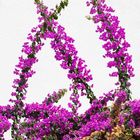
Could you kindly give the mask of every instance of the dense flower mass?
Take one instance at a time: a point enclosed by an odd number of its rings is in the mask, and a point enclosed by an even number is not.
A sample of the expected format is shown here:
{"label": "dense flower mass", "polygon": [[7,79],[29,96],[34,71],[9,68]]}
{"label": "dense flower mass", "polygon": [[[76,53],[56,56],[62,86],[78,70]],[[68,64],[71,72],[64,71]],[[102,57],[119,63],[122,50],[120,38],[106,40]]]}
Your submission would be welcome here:
{"label": "dense flower mass", "polygon": [[[97,98],[94,94],[92,90],[93,85],[88,84],[92,79],[92,75],[85,62],[82,58],[78,57],[78,52],[75,47],[73,38],[67,35],[64,27],[57,22],[58,16],[62,10],[68,5],[68,0],[61,1],[59,5],[56,5],[56,10],[50,10],[39,0],[34,0],[37,7],[37,14],[40,14],[39,19],[39,25],[33,27],[28,35],[27,40],[22,47],[22,54],[19,58],[19,62],[15,67],[14,74],[18,77],[14,79],[12,87],[15,89],[11,94],[10,105],[4,106],[0,106],[0,140],[4,140],[4,133],[11,128],[11,136],[13,140],[92,140],[90,139],[99,140],[140,140],[140,100],[132,100],[130,96],[131,92],[129,88],[131,84],[130,85],[129,79],[134,76],[133,69],[131,65],[132,57],[127,51],[130,45],[126,40],[125,31],[119,24],[118,17],[112,14],[114,12],[113,8],[106,5],[105,0],[90,0],[86,2],[87,6],[90,7],[90,15],[92,16],[87,19],[92,19],[95,24],[98,24],[96,32],[100,33],[99,39],[105,42],[102,47],[106,50],[104,57],[110,59],[106,66],[110,68],[115,67],[116,71],[108,75],[115,77],[118,77],[117,85],[116,89],[110,91]],[[25,101],[28,85],[29,78],[32,77],[35,72],[32,68],[33,65],[38,62],[36,55],[44,45],[44,42],[49,39],[51,40],[50,44],[55,53],[55,59],[60,62],[60,66],[68,72],[67,76],[72,82],[70,85],[69,89],[71,93],[68,103],[70,111],[57,105],[57,102],[64,96],[68,89],[61,89],[57,92],[49,93],[42,103],[35,103],[27,104]],[[81,105],[79,98],[85,94],[90,103],[90,107],[86,111],[81,114],[78,114],[78,109]]]}
{"label": "dense flower mass", "polygon": [[62,139],[62,136],[66,133],[73,127],[73,123],[69,121],[69,120],[73,118],[73,114],[64,109],[60,107],[57,107],[51,104],[50,105],[34,103],[32,104],[27,104],[25,109],[26,115],[25,113],[25,118],[21,124],[20,127],[20,132],[19,132],[22,138],[27,139],[29,138],[32,139],[47,137],[58,137]]}

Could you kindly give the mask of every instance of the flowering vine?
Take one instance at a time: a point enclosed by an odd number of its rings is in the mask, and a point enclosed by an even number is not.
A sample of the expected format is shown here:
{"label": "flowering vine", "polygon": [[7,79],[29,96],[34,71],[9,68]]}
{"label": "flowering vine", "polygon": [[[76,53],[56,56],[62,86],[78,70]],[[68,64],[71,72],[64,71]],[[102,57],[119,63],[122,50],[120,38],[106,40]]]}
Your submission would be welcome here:
{"label": "flowering vine", "polygon": [[[119,25],[119,21],[117,16],[111,15],[114,11],[113,8],[106,5],[104,0],[90,0],[86,2],[87,6],[91,6],[90,13],[92,15],[87,18],[92,19],[94,23],[99,24],[96,31],[102,35],[98,38],[106,43],[102,47],[105,49],[106,53],[103,57],[112,59],[106,65],[110,68],[114,67],[118,70],[108,75],[115,77],[118,77],[117,88],[106,93],[102,96],[98,98],[95,96],[92,90],[93,85],[89,85],[88,82],[92,80],[92,76],[83,59],[78,56],[78,52],[74,45],[74,39],[65,33],[65,28],[58,23],[57,20],[61,11],[68,5],[68,0],[61,1],[54,10],[50,10],[39,0],[34,0],[37,7],[37,14],[41,14],[38,19],[40,24],[32,28],[31,33],[28,34],[27,41],[23,44],[22,51],[23,55],[19,57],[19,62],[16,66],[14,73],[18,78],[14,79],[12,87],[16,90],[11,93],[12,97],[10,100],[11,104],[6,106],[0,106],[0,139],[4,140],[4,133],[11,128],[11,135],[13,140],[87,140],[91,139],[102,140],[109,140],[120,139],[129,140],[127,139],[135,140],[140,139],[140,101],[131,99],[130,83],[129,79],[134,76],[133,71],[133,67],[131,66],[132,56],[127,53],[130,44],[126,41],[124,28]],[[44,42],[48,39],[52,39],[50,44],[55,53],[55,59],[59,61],[62,68],[68,71],[67,77],[72,81],[69,90],[71,91],[70,100],[68,103],[69,108],[71,108],[71,112],[64,108],[55,105],[66,93],[68,89],[61,89],[57,92],[49,93],[42,103],[34,103],[29,104],[25,103],[28,85],[28,80],[35,72],[32,67],[38,60],[36,55],[44,45]],[[78,97],[86,95],[90,103],[90,108],[81,114],[78,114],[78,109],[81,105]],[[108,104],[109,100],[114,103],[110,106]]]}
{"label": "flowering vine", "polygon": [[134,76],[133,70],[134,70],[132,66],[131,65],[132,60],[132,56],[128,54],[128,52],[127,51],[130,46],[130,45],[126,40],[125,33],[125,29],[120,26],[119,23],[118,17],[111,14],[112,13],[114,12],[113,8],[108,6],[105,4],[105,0],[93,0],[91,1],[87,1],[87,6],[91,6],[90,14],[93,16],[89,17],[88,18],[88,19],[92,19],[95,24],[99,23],[98,24],[96,32],[98,32],[101,34],[99,38],[105,42],[106,42],[102,47],[105,49],[106,53],[106,54],[102,57],[114,59],[107,63],[107,67],[111,68],[114,67],[118,70],[110,74],[109,75],[113,77],[118,77],[118,81],[116,84],[116,85],[120,85],[120,88],[127,92],[128,96],[128,100],[129,99],[132,97],[130,96],[131,92],[129,88],[130,86],[129,78]]}

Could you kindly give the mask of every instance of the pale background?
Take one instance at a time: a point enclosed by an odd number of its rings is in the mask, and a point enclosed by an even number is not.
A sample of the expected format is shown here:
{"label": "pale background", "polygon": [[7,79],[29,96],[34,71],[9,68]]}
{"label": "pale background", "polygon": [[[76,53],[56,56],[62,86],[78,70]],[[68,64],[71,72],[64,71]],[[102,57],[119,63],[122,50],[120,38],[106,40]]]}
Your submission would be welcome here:
{"label": "pale background", "polygon": [[[35,5],[33,4],[33,0],[0,0],[0,66],[0,105],[6,105],[10,97],[10,93],[14,90],[11,87],[14,78],[13,71],[15,66],[18,62],[18,58],[21,54],[21,49],[22,45],[26,40],[27,35],[32,27],[37,25],[37,18]],[[114,84],[117,78],[109,78],[108,73],[112,71],[106,67],[106,60],[102,58],[104,51],[101,46],[102,42],[98,38],[99,34],[95,33],[96,26],[92,22],[87,20],[85,17],[89,12],[89,8],[87,8],[85,4],[85,0],[70,0],[69,6],[62,13],[59,19],[60,24],[66,28],[66,32],[75,39],[75,45],[78,51],[79,56],[86,60],[86,63],[91,70],[92,74],[93,74],[94,92],[97,96],[99,96],[109,91],[115,87]],[[27,97],[26,101],[29,103],[34,102],[41,102],[49,92],[51,93],[61,88],[68,88],[71,81],[68,80],[67,75],[66,77],[67,72],[60,68],[59,63],[54,58],[54,53],[50,46],[48,42],[38,54],[39,62],[33,67],[37,72],[29,81],[29,85]],[[130,53],[133,54],[133,65],[135,69],[135,77],[131,80],[132,84],[131,89],[133,93],[133,98],[135,99],[140,98],[139,88],[140,86],[140,26],[140,0],[107,0],[110,5],[116,10],[116,15],[118,15],[121,22],[122,27],[125,27],[126,31],[126,37],[128,41],[132,46],[129,50]],[[52,8],[61,1],[59,0],[44,0],[45,4]],[[68,98],[70,93],[65,97],[61,100],[62,106],[67,108]],[[86,99],[81,99],[84,104],[79,111],[81,112],[88,108],[88,103]],[[6,139],[10,139],[9,138],[8,134]]]}

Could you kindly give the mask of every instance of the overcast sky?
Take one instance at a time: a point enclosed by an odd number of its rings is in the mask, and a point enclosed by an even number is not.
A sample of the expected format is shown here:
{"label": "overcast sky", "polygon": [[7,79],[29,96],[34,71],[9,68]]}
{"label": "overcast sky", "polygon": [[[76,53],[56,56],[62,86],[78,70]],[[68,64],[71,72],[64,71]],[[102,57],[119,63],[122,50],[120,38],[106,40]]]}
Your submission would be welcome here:
{"label": "overcast sky", "polygon": [[[18,62],[18,58],[21,54],[21,48],[23,44],[26,40],[27,35],[32,27],[36,26],[38,22],[37,18],[35,5],[33,4],[33,0],[0,0],[0,41],[1,42],[0,49],[0,88],[1,95],[0,98],[0,105],[6,105],[10,97],[10,93],[14,90],[11,87],[14,78],[13,71],[15,66]],[[59,19],[59,23],[66,28],[66,32],[75,39],[75,45],[78,51],[78,55],[84,59],[85,59],[89,69],[90,68],[93,75],[94,93],[99,96],[113,89],[116,78],[109,78],[108,73],[112,71],[106,67],[106,60],[102,58],[104,51],[101,46],[103,42],[98,39],[99,35],[95,32],[96,26],[90,21],[86,20],[85,16],[88,15],[89,11],[85,4],[85,0],[70,0],[69,6],[62,13]],[[62,88],[68,88],[71,81],[68,80],[66,76],[67,72],[60,68],[59,63],[54,58],[54,53],[47,41],[46,44],[38,55],[39,61],[33,68],[38,72],[29,80],[29,85],[27,97],[26,101],[29,103],[34,102],[41,102],[49,92],[57,91]],[[116,15],[118,15],[121,22],[122,27],[125,27],[126,31],[126,35],[127,41],[131,44],[130,53],[133,54],[133,64],[135,71],[136,76],[131,80],[132,84],[131,88],[133,94],[133,98],[140,98],[139,88],[140,86],[140,0],[108,0],[108,2],[116,11]],[[44,0],[45,4],[52,8],[61,1],[59,0]],[[65,98],[60,101],[65,106],[67,105],[69,93]],[[88,104],[81,109],[81,110],[88,108]],[[85,102],[86,98],[81,101]]]}

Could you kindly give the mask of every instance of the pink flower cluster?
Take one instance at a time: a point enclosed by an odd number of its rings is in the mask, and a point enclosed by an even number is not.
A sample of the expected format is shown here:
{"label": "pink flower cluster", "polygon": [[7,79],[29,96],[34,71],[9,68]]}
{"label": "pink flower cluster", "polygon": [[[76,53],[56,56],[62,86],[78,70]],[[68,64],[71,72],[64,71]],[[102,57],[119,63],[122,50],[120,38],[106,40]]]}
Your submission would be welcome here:
{"label": "pink flower cluster", "polygon": [[4,132],[5,132],[10,129],[11,125],[11,124],[5,116],[0,115],[0,137],[3,137]]}
{"label": "pink flower cluster", "polygon": [[[16,90],[11,93],[13,97],[10,99],[11,105],[4,106],[0,106],[0,139],[4,140],[4,133],[11,128],[11,135],[13,140],[80,140],[96,131],[93,139],[106,139],[106,137],[110,137],[114,140],[114,130],[117,126],[123,127],[125,131],[115,137],[120,139],[125,136],[133,139],[140,138],[140,101],[136,100],[132,101],[130,94],[131,92],[129,88],[130,86],[129,79],[134,76],[133,72],[133,68],[131,65],[132,58],[127,51],[130,46],[130,44],[126,41],[124,29],[119,24],[118,16],[111,15],[114,11],[113,9],[105,4],[105,0],[92,0],[87,2],[86,4],[91,7],[90,12],[91,18],[94,22],[99,24],[96,31],[100,33],[100,37],[98,37],[106,43],[102,46],[107,53],[103,56],[111,59],[107,65],[110,68],[115,67],[116,71],[109,75],[118,77],[117,86],[116,90],[112,90],[97,99],[92,90],[93,85],[88,84],[93,79],[90,71],[82,58],[78,57],[78,52],[74,45],[74,39],[67,35],[64,28],[55,20],[58,18],[58,14],[68,5],[68,0],[61,1],[60,5],[57,5],[55,10],[49,10],[43,3],[38,0],[34,0],[37,6],[37,14],[40,14],[39,19],[39,25],[33,28],[32,29],[27,38],[28,41],[23,44],[22,50],[23,55],[19,57],[19,62],[16,66],[14,73],[17,77],[13,82],[12,87]],[[60,66],[68,72],[67,76],[72,82],[69,89],[72,92],[68,104],[71,112],[60,106],[53,105],[56,103],[64,96],[67,91],[66,89],[61,89],[57,92],[54,91],[52,94],[48,94],[47,96],[41,104],[37,103],[26,104],[25,101],[28,85],[28,80],[35,72],[32,67],[38,60],[36,55],[44,45],[43,41],[46,41],[47,39],[51,39],[51,47],[55,53],[55,59],[60,62]],[[90,103],[90,108],[86,110],[83,114],[78,114],[78,109],[81,105],[78,97],[86,95]],[[113,102],[113,106],[108,106],[109,101]]]}

